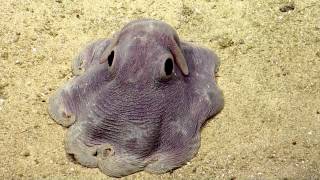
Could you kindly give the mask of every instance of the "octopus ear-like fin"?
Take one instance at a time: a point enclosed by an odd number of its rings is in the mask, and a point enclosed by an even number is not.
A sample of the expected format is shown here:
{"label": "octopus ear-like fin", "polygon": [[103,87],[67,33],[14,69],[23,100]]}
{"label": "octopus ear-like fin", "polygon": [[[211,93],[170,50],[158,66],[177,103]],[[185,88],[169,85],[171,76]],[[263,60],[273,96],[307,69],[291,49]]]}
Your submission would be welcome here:
{"label": "octopus ear-like fin", "polygon": [[102,54],[99,62],[101,64],[105,63],[108,59],[108,57],[111,53],[115,46],[118,44],[120,33],[116,33],[111,41],[111,43],[105,50]]}
{"label": "octopus ear-like fin", "polygon": [[186,59],[185,58],[179,45],[178,46],[179,40],[176,36],[175,38],[173,38],[171,46],[169,48],[174,57],[175,62],[178,66],[182,72],[183,74],[187,76],[189,73],[189,71]]}

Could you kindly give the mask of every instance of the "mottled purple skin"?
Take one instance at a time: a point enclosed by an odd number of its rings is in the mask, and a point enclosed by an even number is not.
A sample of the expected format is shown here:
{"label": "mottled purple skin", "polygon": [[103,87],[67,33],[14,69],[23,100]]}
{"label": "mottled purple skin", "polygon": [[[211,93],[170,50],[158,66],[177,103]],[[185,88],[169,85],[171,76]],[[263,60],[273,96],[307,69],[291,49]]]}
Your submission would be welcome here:
{"label": "mottled purple skin", "polygon": [[[110,176],[121,177],[142,170],[154,173],[163,173],[181,166],[194,157],[200,145],[200,128],[206,120],[219,112],[223,107],[223,97],[215,82],[215,74],[218,70],[219,64],[217,56],[208,49],[197,47],[185,42],[180,42],[174,30],[164,22],[152,20],[138,20],[130,23],[121,30],[118,42],[113,49],[114,57],[110,67],[108,61],[101,63],[102,56],[114,39],[104,39],[94,42],[83,50],[73,63],[74,78],[61,88],[50,98],[49,107],[49,112],[52,118],[58,123],[69,128],[65,141],[66,152],[71,155],[81,164],[87,167],[99,167],[102,172]],[[172,39],[177,43],[187,63],[189,73],[185,76],[174,60],[172,73],[167,76],[163,67],[168,58],[172,59],[176,57],[167,49]]]}

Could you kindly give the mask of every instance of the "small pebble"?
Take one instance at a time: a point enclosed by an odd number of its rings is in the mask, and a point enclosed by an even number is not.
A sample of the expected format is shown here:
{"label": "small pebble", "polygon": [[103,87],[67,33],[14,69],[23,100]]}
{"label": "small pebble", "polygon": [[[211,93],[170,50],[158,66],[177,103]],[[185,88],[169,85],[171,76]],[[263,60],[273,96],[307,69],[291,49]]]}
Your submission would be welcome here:
{"label": "small pebble", "polygon": [[196,173],[197,172],[197,168],[193,168],[192,173]]}
{"label": "small pebble", "polygon": [[36,41],[37,39],[37,37],[36,36],[32,36],[31,39],[32,41]]}
{"label": "small pebble", "polygon": [[17,60],[15,62],[16,65],[21,65],[23,63],[21,61]]}
{"label": "small pebble", "polygon": [[245,44],[245,41],[242,39],[241,39],[237,42],[240,44]]}
{"label": "small pebble", "polygon": [[290,4],[286,4],[280,7],[279,10],[282,12],[286,12],[291,11],[295,9],[295,7],[294,3],[288,3]]}
{"label": "small pebble", "polygon": [[21,155],[26,157],[30,156],[30,151],[28,150],[24,150],[21,154]]}
{"label": "small pebble", "polygon": [[4,104],[5,100],[1,98],[0,99],[0,106],[2,106]]}
{"label": "small pebble", "polygon": [[34,160],[35,164],[39,164],[41,162],[37,159]]}
{"label": "small pebble", "polygon": [[9,54],[7,53],[9,52],[3,52],[2,54],[1,52],[1,57],[4,59],[8,59]]}
{"label": "small pebble", "polygon": [[232,46],[234,43],[234,41],[232,39],[228,38],[223,38],[219,40],[218,43],[220,47],[224,49],[225,48]]}
{"label": "small pebble", "polygon": [[1,83],[0,85],[0,89],[2,89],[8,86],[10,84],[6,82],[5,83]]}
{"label": "small pebble", "polygon": [[2,110],[2,106],[4,105],[5,100],[1,98],[0,99],[0,110]]}
{"label": "small pebble", "polygon": [[296,145],[297,143],[298,142],[294,141],[293,140],[292,145]]}
{"label": "small pebble", "polygon": [[59,77],[57,78],[61,79],[65,78],[67,75],[67,74],[63,72],[57,76]]}

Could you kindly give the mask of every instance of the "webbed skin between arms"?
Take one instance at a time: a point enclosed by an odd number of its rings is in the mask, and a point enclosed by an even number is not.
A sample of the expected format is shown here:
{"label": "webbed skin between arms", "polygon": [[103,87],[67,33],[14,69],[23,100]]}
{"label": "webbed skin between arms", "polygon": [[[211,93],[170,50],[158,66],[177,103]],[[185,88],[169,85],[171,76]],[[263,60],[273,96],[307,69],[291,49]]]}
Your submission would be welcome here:
{"label": "webbed skin between arms", "polygon": [[217,86],[215,76],[219,66],[219,61],[216,55],[208,49],[197,47],[185,42],[180,41],[178,36],[174,29],[164,22],[149,19],[132,21],[128,24],[111,39],[101,39],[87,46],[73,62],[72,67],[74,77],[63,86],[49,99],[49,113],[56,122],[69,129],[65,141],[66,152],[71,155],[82,165],[88,167],[97,167],[104,173],[110,176],[121,177],[143,170],[153,173],[164,173],[181,166],[194,157],[200,147],[200,128],[205,121],[222,110],[224,102],[222,93]]}

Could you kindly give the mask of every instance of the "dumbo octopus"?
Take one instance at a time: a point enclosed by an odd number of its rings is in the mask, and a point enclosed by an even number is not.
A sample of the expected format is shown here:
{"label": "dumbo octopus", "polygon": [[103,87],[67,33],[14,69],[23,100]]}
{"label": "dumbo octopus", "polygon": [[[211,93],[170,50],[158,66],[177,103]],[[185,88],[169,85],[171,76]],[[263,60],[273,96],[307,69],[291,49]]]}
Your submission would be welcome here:
{"label": "dumbo octopus", "polygon": [[161,21],[148,19],[131,21],[110,39],[102,39],[90,44],[73,60],[72,67],[73,77],[49,99],[49,114],[55,121],[68,129],[65,141],[65,151],[84,167],[97,167],[107,175],[115,177],[122,177],[142,170],[153,173],[164,173],[182,166],[192,159],[196,154],[200,146],[200,130],[205,121],[215,115],[222,110],[224,104],[223,95],[216,83],[216,74],[220,64],[216,55],[210,50],[192,45],[186,42],[180,41],[176,31],[169,25]]}

